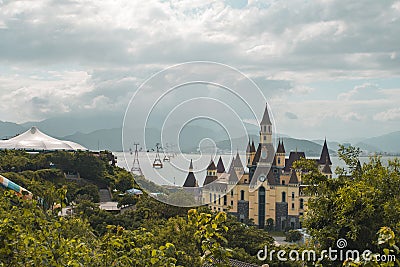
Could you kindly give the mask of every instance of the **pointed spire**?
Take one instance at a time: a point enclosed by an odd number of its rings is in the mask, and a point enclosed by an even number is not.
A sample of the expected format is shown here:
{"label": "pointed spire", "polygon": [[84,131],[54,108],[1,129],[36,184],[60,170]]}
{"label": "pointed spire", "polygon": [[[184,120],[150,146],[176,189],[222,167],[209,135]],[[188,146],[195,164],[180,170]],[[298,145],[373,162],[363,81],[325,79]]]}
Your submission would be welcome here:
{"label": "pointed spire", "polygon": [[183,187],[198,187],[198,185],[197,181],[193,172],[193,167],[192,158],[190,164],[189,168],[189,172],[183,185]]}
{"label": "pointed spire", "polygon": [[233,167],[239,168],[243,168],[243,166],[242,162],[240,158],[240,157],[238,150],[235,159],[234,157],[233,163]]}
{"label": "pointed spire", "polygon": [[217,168],[215,165],[214,161],[211,159],[209,166],[208,165],[207,170],[216,170]]}
{"label": "pointed spire", "polygon": [[325,139],[324,144],[322,150],[319,162],[320,165],[324,165],[327,161],[329,165],[333,165],[332,164],[330,157],[328,148],[326,138]]}
{"label": "pointed spire", "polygon": [[246,153],[251,153],[251,148],[250,139],[249,139],[246,151]]}
{"label": "pointed spire", "polygon": [[266,102],[266,106],[265,109],[261,123],[261,125],[272,125],[269,115],[268,109],[268,105]]}
{"label": "pointed spire", "polygon": [[285,154],[285,150],[283,142],[283,139],[282,142],[280,138],[279,141],[277,151],[277,153],[281,153]]}
{"label": "pointed spire", "polygon": [[192,172],[193,170],[193,164],[192,159],[191,159],[189,167],[189,172]]}
{"label": "pointed spire", "polygon": [[225,169],[222,159],[221,155],[220,157],[217,164],[217,173],[224,173],[225,171]]}
{"label": "pointed spire", "polygon": [[252,154],[254,152],[256,152],[254,141],[255,140],[252,140],[251,149]]}
{"label": "pointed spire", "polygon": [[228,173],[229,175],[229,184],[235,184],[237,183],[239,179],[233,166],[233,165],[232,163]]}

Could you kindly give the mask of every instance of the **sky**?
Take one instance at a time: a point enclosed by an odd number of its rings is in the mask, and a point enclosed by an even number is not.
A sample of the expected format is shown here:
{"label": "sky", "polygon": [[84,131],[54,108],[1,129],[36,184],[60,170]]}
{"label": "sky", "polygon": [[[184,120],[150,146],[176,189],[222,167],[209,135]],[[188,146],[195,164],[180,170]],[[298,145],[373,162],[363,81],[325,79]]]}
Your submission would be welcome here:
{"label": "sky", "polygon": [[[0,120],[19,123],[61,116],[113,113],[123,115],[130,99],[141,84],[152,75],[172,65],[190,61],[211,61],[232,66],[254,81],[264,93],[273,114],[277,131],[297,138],[343,140],[364,137],[370,137],[400,130],[400,1],[291,0],[271,1],[219,1],[197,0],[193,1],[71,0],[0,0]],[[263,108],[257,105],[258,116],[262,116]]]}

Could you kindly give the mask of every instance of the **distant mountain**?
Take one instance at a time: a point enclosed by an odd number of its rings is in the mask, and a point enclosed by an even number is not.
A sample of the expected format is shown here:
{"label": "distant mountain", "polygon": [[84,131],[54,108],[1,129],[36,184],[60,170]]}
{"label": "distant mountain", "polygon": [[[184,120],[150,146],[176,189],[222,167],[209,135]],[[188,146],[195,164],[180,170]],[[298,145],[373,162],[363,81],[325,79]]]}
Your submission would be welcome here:
{"label": "distant mountain", "polygon": [[114,128],[112,129],[107,129],[97,130],[90,133],[84,133],[78,132],[74,134],[63,137],[61,139],[75,142],[80,144],[84,146],[90,150],[99,150],[122,151],[122,133],[121,128]]}
{"label": "distant mountain", "polygon": [[14,136],[27,130],[28,129],[18,124],[10,122],[6,122],[0,121],[0,139],[10,138]]}
{"label": "distant mountain", "polygon": [[398,132],[394,132],[387,134],[375,137],[362,140],[362,142],[357,143],[356,146],[360,146],[358,147],[364,146],[367,151],[368,149],[368,152],[381,152],[396,153],[400,153],[400,131],[396,131]]}
{"label": "distant mountain", "polygon": [[24,128],[29,128],[33,126],[37,126],[40,130],[52,136],[62,136],[71,135],[78,132],[85,133],[90,133],[97,130],[101,129],[105,129],[122,128],[123,114],[119,115],[111,114],[96,114],[98,115],[78,116],[64,116],[56,117],[37,122],[28,122],[21,124]]}

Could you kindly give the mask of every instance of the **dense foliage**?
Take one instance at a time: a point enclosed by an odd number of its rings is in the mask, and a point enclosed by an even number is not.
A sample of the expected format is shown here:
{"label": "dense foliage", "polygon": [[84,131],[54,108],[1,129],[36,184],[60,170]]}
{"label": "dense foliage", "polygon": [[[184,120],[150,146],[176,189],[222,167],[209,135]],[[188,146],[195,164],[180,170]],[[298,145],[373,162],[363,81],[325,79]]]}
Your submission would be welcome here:
{"label": "dense foliage", "polygon": [[[309,184],[307,191],[313,196],[308,203],[308,211],[304,219],[303,224],[317,243],[320,250],[336,247],[337,240],[344,238],[347,242],[346,249],[356,249],[360,251],[369,250],[377,253],[381,249],[377,241],[378,237],[377,233],[383,227],[389,227],[396,233],[400,233],[400,197],[399,193],[400,183],[400,163],[399,159],[389,160],[388,164],[384,165],[379,157],[372,157],[369,162],[361,166],[358,160],[359,150],[353,147],[342,147],[339,151],[339,156],[348,164],[347,168],[338,168],[336,172],[339,178],[328,178],[320,173],[313,160],[303,160],[295,163],[295,168],[302,169],[307,172],[303,175],[304,182]],[[324,262],[323,266],[338,266],[339,262],[334,263]],[[393,242],[400,243],[398,235]]]}

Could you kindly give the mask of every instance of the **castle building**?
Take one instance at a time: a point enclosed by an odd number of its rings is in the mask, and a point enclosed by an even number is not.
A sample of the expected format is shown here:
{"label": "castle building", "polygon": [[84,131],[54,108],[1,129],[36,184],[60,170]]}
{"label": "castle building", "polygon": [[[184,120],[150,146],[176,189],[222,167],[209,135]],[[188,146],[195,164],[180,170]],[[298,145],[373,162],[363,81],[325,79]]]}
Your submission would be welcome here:
{"label": "castle building", "polygon": [[[207,204],[214,211],[226,211],[236,216],[243,223],[253,223],[260,228],[267,228],[278,230],[294,229],[301,228],[300,218],[306,211],[307,203],[310,197],[304,194],[304,189],[306,185],[302,183],[302,172],[293,168],[293,162],[306,157],[304,152],[290,152],[287,158],[283,140],[279,140],[276,152],[272,144],[272,125],[266,107],[260,125],[260,139],[256,150],[254,142],[249,140],[246,151],[246,168],[245,170],[238,152],[226,172],[221,156],[216,166],[212,159],[207,169],[207,173],[202,190],[202,202]],[[332,177],[331,165],[332,165],[326,140],[325,140],[320,158],[315,160],[319,169],[326,177]]]}

